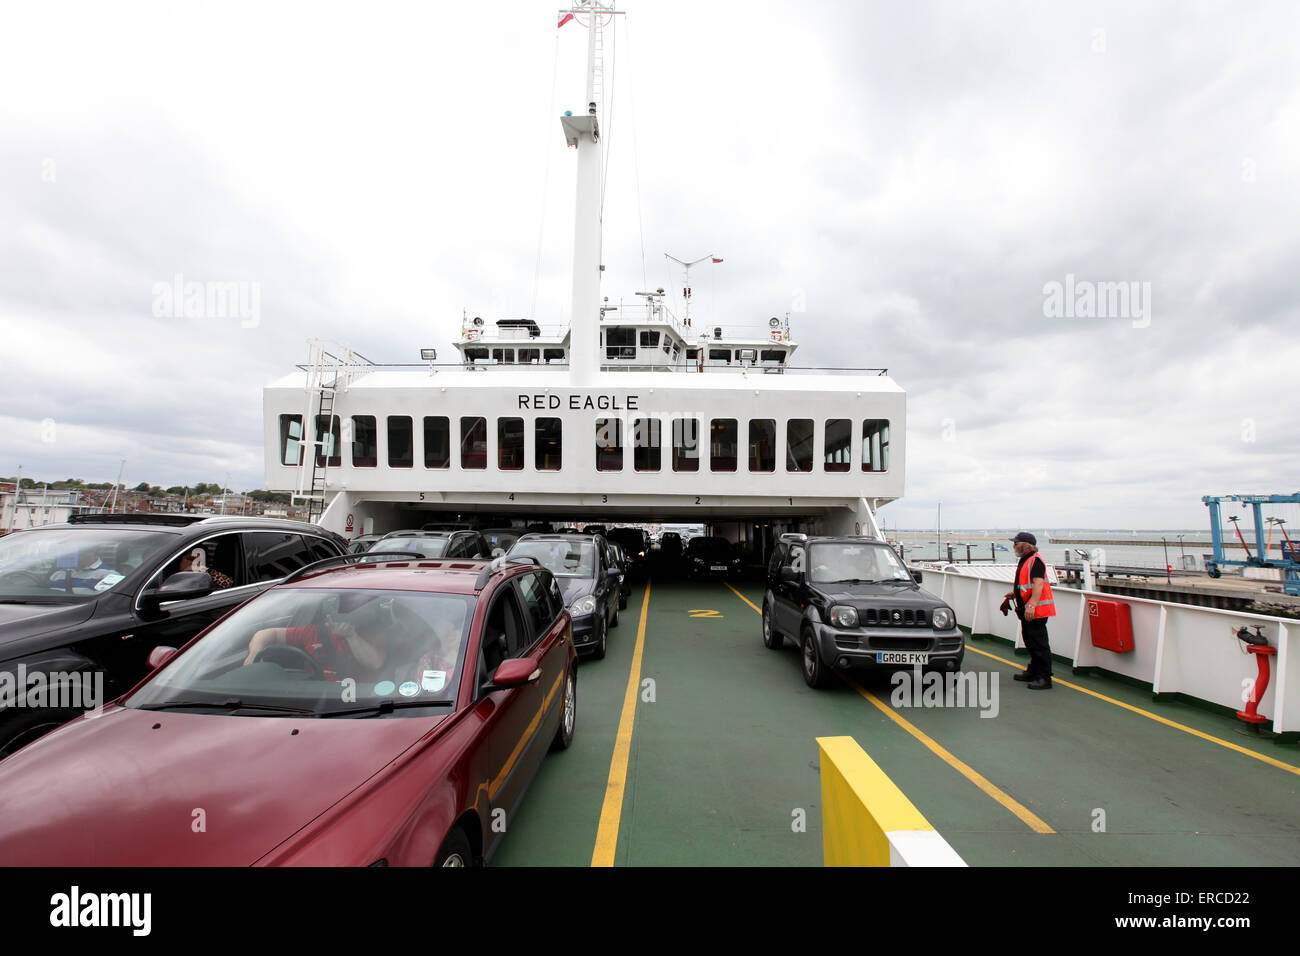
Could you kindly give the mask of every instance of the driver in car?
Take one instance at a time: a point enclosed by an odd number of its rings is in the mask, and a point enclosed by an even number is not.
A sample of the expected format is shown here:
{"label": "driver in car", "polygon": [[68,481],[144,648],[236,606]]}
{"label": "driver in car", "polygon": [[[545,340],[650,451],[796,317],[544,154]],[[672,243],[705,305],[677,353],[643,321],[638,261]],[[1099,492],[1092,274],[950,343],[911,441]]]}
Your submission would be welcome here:
{"label": "driver in car", "polygon": [[389,651],[384,618],[378,599],[363,599],[363,603],[345,607],[344,601],[340,601],[340,613],[348,615],[346,620],[327,614],[324,629],[314,625],[260,629],[252,635],[244,665],[249,666],[257,660],[259,654],[268,647],[280,644],[298,648],[317,661],[325,681],[339,681],[348,676],[363,682],[382,678]]}

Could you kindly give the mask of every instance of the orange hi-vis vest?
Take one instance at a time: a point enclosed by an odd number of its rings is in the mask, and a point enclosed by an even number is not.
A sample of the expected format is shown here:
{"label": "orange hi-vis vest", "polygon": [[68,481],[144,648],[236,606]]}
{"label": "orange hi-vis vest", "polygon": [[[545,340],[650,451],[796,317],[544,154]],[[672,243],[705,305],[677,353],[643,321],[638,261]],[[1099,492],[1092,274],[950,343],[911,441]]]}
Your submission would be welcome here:
{"label": "orange hi-vis vest", "polygon": [[[1036,551],[1021,564],[1017,577],[1017,586],[1020,590],[1021,597],[1027,603],[1031,600],[1033,585],[1030,576],[1030,569],[1036,558],[1041,559],[1040,554]],[[1053,593],[1049,582],[1044,575],[1041,598],[1034,607],[1034,618],[1056,616],[1056,612]],[[1046,572],[1046,562],[1042,564]]]}

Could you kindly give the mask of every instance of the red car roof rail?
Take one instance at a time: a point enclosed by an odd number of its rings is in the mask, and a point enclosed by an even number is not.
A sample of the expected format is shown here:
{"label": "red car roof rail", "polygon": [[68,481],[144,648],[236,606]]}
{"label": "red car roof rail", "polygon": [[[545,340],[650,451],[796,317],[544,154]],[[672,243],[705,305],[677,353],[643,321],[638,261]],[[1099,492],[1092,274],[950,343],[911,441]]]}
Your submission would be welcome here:
{"label": "red car roof rail", "polygon": [[541,562],[536,557],[528,555],[517,555],[513,556],[506,555],[493,559],[484,566],[475,582],[475,590],[480,591],[484,588],[494,573],[508,564],[516,564],[529,563],[541,567]]}
{"label": "red car roof rail", "polygon": [[282,583],[288,583],[304,576],[309,573],[323,570],[332,565],[345,566],[351,563],[363,563],[367,561],[388,560],[398,560],[406,562],[422,558],[409,552],[379,552],[371,551],[337,556],[314,562],[292,572],[283,579]]}

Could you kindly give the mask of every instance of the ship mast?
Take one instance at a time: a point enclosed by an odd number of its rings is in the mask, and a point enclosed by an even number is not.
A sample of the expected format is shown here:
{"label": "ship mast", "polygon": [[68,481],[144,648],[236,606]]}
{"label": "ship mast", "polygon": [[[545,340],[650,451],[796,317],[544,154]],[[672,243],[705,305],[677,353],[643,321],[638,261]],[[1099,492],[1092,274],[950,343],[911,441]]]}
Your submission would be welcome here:
{"label": "ship mast", "polygon": [[621,12],[596,0],[582,0],[572,8],[559,11],[562,18],[570,14],[588,30],[587,108],[580,116],[567,111],[561,121],[567,144],[578,150],[575,212],[573,276],[569,353],[570,381],[576,385],[590,384],[596,376],[599,333],[602,227],[602,191],[603,153],[599,122],[603,89],[604,30]]}

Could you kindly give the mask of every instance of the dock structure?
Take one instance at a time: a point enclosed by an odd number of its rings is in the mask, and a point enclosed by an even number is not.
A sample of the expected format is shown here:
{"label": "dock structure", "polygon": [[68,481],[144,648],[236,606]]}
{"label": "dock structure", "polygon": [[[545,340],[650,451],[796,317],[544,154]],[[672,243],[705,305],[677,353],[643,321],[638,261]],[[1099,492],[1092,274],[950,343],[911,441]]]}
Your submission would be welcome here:
{"label": "dock structure", "polygon": [[621,627],[611,633],[608,658],[581,666],[577,734],[573,747],[545,761],[497,854],[493,865],[824,865],[823,804],[818,738],[850,736],[969,866],[1214,866],[1295,865],[1300,859],[1300,753],[1263,736],[1247,735],[1232,715],[1175,698],[1155,701],[1149,688],[1094,672],[1075,674],[1059,660],[1055,688],[1037,693],[1010,679],[1026,662],[1008,643],[987,637],[970,640],[963,670],[984,689],[960,706],[927,706],[924,697],[904,694],[888,672],[869,674],[818,692],[803,684],[798,649],[766,650],[760,637],[761,582],[697,583],[654,578],[638,584]]}

